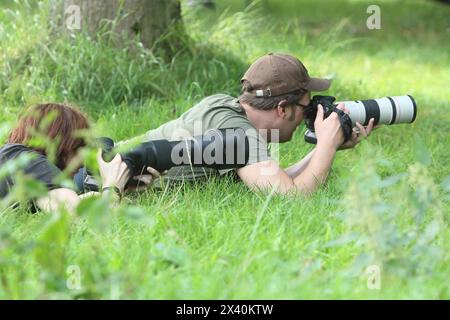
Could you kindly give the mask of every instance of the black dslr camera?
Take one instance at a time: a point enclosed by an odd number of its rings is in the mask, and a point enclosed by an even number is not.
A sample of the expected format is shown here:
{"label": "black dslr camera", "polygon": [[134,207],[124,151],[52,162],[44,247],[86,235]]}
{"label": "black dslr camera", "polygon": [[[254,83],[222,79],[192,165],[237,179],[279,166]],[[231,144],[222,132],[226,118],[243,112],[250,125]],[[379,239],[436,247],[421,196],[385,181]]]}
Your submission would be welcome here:
{"label": "black dslr camera", "polygon": [[305,120],[306,126],[308,130],[305,135],[305,140],[310,143],[316,144],[317,140],[314,132],[315,132],[314,124],[318,110],[318,105],[321,104],[323,108],[324,114],[324,118],[327,118],[332,112],[336,112],[338,114],[341,125],[344,135],[344,143],[350,139],[352,134],[352,122],[350,118],[346,113],[339,109],[337,109],[337,104],[334,105],[335,97],[329,96],[323,96],[317,95],[312,98],[310,103],[306,109],[305,107]]}
{"label": "black dslr camera", "polygon": [[[137,182],[132,177],[145,173],[147,167],[151,167],[160,172],[164,171],[176,166],[182,166],[186,165],[194,167],[205,167],[220,170],[238,168],[245,166],[247,164],[249,156],[249,142],[244,130],[239,128],[232,128],[228,129],[216,129],[207,131],[202,135],[189,138],[179,141],[157,140],[144,142],[128,151],[121,153],[122,159],[127,165],[130,171],[130,179],[127,185],[131,185]],[[83,167],[75,175],[74,180],[79,192],[94,191],[99,191],[99,185],[87,168]],[[103,158],[107,161],[111,159],[117,154],[113,140],[109,138],[104,137],[97,139],[96,144],[103,149]]]}

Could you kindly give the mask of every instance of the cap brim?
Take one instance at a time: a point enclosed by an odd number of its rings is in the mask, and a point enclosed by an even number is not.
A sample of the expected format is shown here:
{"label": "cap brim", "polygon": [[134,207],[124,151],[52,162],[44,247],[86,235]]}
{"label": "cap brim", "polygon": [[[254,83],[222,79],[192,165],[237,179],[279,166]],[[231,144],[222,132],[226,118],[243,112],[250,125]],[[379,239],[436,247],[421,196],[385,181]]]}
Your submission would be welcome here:
{"label": "cap brim", "polygon": [[331,81],[330,79],[318,78],[310,78],[310,80],[308,84],[306,85],[305,89],[309,90],[310,91],[323,91],[327,90],[330,86],[331,85]]}

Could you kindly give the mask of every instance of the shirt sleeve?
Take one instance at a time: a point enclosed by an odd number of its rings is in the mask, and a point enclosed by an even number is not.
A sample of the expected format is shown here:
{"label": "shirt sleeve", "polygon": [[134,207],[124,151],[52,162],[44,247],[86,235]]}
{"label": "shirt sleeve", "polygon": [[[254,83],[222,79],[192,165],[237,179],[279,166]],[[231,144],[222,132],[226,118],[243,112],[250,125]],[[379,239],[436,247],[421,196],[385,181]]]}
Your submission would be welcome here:
{"label": "shirt sleeve", "polygon": [[38,181],[44,184],[48,190],[52,190],[62,187],[57,181],[58,176],[61,174],[61,170],[52,163],[44,156],[40,154],[36,154],[29,162],[24,169],[24,173],[29,175]]}
{"label": "shirt sleeve", "polygon": [[[264,138],[259,134],[258,130],[249,123],[248,119],[242,116],[237,115],[232,117],[231,117],[222,123],[221,124],[219,129],[234,128],[240,128],[244,130],[249,142],[249,156],[247,164],[249,165],[264,161],[271,160],[271,157],[268,149],[268,145]],[[225,169],[223,170],[219,170],[219,174],[223,175],[235,169]]]}

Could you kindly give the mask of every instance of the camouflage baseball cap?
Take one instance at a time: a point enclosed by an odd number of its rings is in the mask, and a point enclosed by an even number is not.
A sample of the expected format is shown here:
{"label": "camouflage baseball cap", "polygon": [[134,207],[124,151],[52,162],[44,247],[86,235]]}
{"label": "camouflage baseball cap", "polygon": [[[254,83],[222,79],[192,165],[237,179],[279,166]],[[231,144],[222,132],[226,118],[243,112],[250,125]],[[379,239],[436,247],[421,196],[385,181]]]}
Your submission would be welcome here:
{"label": "camouflage baseball cap", "polygon": [[300,60],[293,56],[287,54],[277,53],[270,53],[258,59],[251,65],[241,80],[242,84],[246,79],[250,84],[253,90],[247,92],[259,97],[277,96],[301,90],[316,91],[322,91],[327,90],[330,86],[331,80],[327,79],[315,78],[310,77],[307,70]]}

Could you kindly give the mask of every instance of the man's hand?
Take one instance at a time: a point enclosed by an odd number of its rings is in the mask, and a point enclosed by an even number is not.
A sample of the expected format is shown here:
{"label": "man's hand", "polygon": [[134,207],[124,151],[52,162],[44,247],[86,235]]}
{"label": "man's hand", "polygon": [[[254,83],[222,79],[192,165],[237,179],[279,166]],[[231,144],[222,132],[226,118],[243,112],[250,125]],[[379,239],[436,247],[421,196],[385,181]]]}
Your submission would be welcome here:
{"label": "man's hand", "polygon": [[[332,112],[328,117],[324,119],[324,115],[323,106],[319,104],[317,113],[316,118],[314,124],[317,141],[317,145],[325,145],[332,148],[336,151],[342,144],[344,139],[343,130],[342,130],[340,121],[336,112]],[[348,113],[343,103],[340,103],[336,108]]]}
{"label": "man's hand", "polygon": [[381,126],[378,125],[374,127],[374,118],[371,118],[369,122],[368,126],[364,127],[359,122],[355,122],[358,129],[354,128],[352,134],[351,139],[346,142],[339,147],[338,150],[343,150],[352,148],[356,146],[361,141],[369,136],[373,130],[377,129]]}

